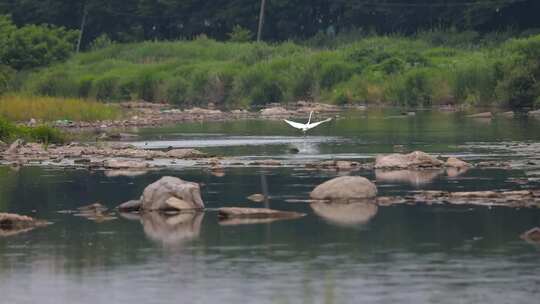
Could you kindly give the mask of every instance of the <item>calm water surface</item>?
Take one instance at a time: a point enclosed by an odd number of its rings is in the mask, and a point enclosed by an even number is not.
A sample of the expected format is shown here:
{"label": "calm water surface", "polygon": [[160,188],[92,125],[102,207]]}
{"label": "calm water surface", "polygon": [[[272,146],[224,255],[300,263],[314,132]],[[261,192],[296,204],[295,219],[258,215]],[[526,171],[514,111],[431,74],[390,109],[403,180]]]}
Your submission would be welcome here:
{"label": "calm water surface", "polygon": [[[227,168],[224,176],[218,177],[201,168],[180,168],[153,172],[135,177],[108,177],[102,172],[68,169],[34,167],[17,170],[0,166],[0,210],[32,215],[54,222],[52,226],[27,233],[0,239],[0,303],[240,303],[425,303],[536,303],[540,297],[540,248],[522,241],[518,235],[540,223],[540,211],[466,206],[406,206],[380,207],[370,206],[323,208],[302,202],[316,185],[336,176],[335,172],[309,171],[295,164],[319,159],[342,158],[368,161],[377,153],[418,149],[443,155],[458,155],[467,160],[511,160],[515,169],[472,169],[460,175],[450,172],[354,172],[377,182],[381,195],[405,195],[419,189],[440,189],[453,191],[537,188],[540,169],[533,164],[520,166],[524,160],[540,163],[537,147],[540,143],[540,121],[527,119],[476,121],[454,114],[419,113],[416,117],[403,117],[398,113],[373,111],[366,113],[352,113],[303,137],[279,122],[247,121],[223,123],[196,123],[155,130],[141,130],[141,138],[136,144],[151,147],[198,147],[206,152],[249,159],[276,157],[288,164],[285,168]],[[203,214],[186,214],[171,218],[156,215],[116,219],[100,223],[63,212],[98,201],[111,208],[125,201],[138,197],[146,186],[166,174],[203,184],[203,199],[210,210]],[[308,215],[302,219],[260,224],[233,225],[218,222],[214,209],[225,206],[256,207],[264,204],[250,203],[245,198],[249,195],[263,192],[264,184],[268,188],[270,208],[303,212]],[[288,152],[293,146],[301,150],[297,155]]]}

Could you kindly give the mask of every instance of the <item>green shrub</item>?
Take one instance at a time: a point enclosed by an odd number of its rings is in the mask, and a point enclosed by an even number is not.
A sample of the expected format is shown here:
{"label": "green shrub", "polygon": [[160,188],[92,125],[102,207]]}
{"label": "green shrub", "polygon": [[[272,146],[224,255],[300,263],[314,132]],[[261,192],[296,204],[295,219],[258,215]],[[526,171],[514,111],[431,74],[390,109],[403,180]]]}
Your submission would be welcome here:
{"label": "green shrub", "polygon": [[5,141],[10,141],[16,134],[17,129],[15,125],[0,117],[0,140]]}
{"label": "green shrub", "polygon": [[511,41],[507,46],[507,50],[512,55],[503,65],[501,69],[504,70],[502,77],[497,86],[496,90],[498,97],[501,102],[514,109],[533,107],[540,96],[540,84],[537,79],[540,79],[540,35],[525,39]]}
{"label": "green shrub", "polygon": [[11,85],[11,83],[14,77],[16,72],[11,68],[9,66],[1,65],[0,66],[0,95],[4,93],[10,89]]}
{"label": "green shrub", "polygon": [[0,140],[9,142],[14,140],[20,138],[31,141],[35,141],[47,144],[52,143],[62,143],[66,140],[66,135],[59,130],[49,126],[44,125],[33,127],[17,126],[10,122],[0,117]]}
{"label": "green shrub", "polygon": [[109,37],[107,34],[102,34],[99,36],[91,42],[90,47],[90,49],[94,51],[106,48],[110,46],[114,43]]}
{"label": "green shrub", "polygon": [[120,77],[116,76],[106,76],[96,80],[95,85],[95,98],[102,101],[109,100],[118,100],[120,95],[119,91],[119,87]]}
{"label": "green shrub", "polygon": [[170,103],[177,105],[183,105],[187,102],[188,98],[189,82],[182,77],[177,77],[172,79],[167,82],[166,89],[166,100]]}
{"label": "green shrub", "polygon": [[414,107],[421,106],[428,106],[432,104],[433,87],[431,81],[431,72],[425,69],[418,69],[416,70],[412,70],[403,75],[402,77],[393,88],[396,100],[402,105]]}
{"label": "green shrub", "polygon": [[232,30],[232,32],[228,34],[229,38],[231,42],[248,42],[252,40],[253,35],[250,30],[244,28],[238,25],[235,25]]}
{"label": "green shrub", "polygon": [[329,88],[341,82],[347,81],[354,73],[353,69],[351,65],[344,62],[338,61],[331,62],[323,62],[320,73],[320,83],[322,88]]}
{"label": "green shrub", "polygon": [[485,105],[493,102],[495,94],[495,87],[497,86],[497,82],[494,64],[485,63],[478,60],[473,63],[458,67],[454,72],[453,81],[453,96],[459,101],[475,104],[483,104]]}

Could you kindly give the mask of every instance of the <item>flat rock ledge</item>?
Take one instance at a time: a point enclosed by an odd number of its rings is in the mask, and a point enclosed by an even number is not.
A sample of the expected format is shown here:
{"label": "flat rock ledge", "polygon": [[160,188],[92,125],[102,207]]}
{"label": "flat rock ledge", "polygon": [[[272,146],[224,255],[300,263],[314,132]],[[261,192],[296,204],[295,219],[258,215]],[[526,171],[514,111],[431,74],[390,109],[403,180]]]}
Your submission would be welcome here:
{"label": "flat rock ledge", "polygon": [[408,154],[398,154],[380,155],[376,157],[374,169],[408,169],[431,168],[442,168],[445,163],[433,156],[421,151],[416,151]]}
{"label": "flat rock ledge", "polygon": [[305,168],[326,171],[336,171],[349,172],[363,170],[369,170],[373,169],[373,164],[367,163],[362,163],[354,161],[342,160],[327,160],[325,161],[317,162],[305,164]]}
{"label": "flat rock ledge", "polygon": [[421,151],[415,151],[408,154],[399,154],[399,153],[384,155],[378,155],[376,158],[374,168],[377,169],[393,170],[400,169],[428,169],[451,168],[460,168],[460,169],[473,167],[473,165],[454,157],[449,157],[445,162],[436,157]]}
{"label": "flat rock ledge", "polygon": [[229,208],[222,208],[218,209],[218,218],[222,220],[227,219],[239,218],[248,219],[294,219],[306,216],[305,214],[296,212],[274,210],[270,209],[262,208],[247,208],[231,207]]}
{"label": "flat rock ledge", "polygon": [[15,214],[5,213],[0,213],[0,236],[9,236],[29,231],[39,227],[43,227],[49,225],[49,222],[32,218],[32,217]]}
{"label": "flat rock ledge", "polygon": [[59,146],[53,145],[46,146],[36,143],[24,143],[18,140],[13,143],[7,150],[0,154],[0,160],[4,163],[15,163],[19,165],[25,165],[31,163],[61,163],[66,165],[70,164],[73,166],[85,166],[95,168],[122,169],[143,169],[151,166],[148,162],[155,159],[166,159],[173,160],[177,159],[188,160],[197,160],[209,157],[205,154],[195,149],[172,149],[168,151],[142,149],[123,144],[85,144],[73,143],[66,145]]}
{"label": "flat rock ledge", "polygon": [[522,190],[520,191],[485,191],[463,192],[429,191],[417,191],[412,195],[401,197],[380,197],[376,198],[376,203],[380,206],[389,206],[401,204],[426,204],[430,205],[435,204],[464,205],[472,205],[492,207],[495,206],[517,208],[540,208],[540,190],[528,191],[530,190]]}

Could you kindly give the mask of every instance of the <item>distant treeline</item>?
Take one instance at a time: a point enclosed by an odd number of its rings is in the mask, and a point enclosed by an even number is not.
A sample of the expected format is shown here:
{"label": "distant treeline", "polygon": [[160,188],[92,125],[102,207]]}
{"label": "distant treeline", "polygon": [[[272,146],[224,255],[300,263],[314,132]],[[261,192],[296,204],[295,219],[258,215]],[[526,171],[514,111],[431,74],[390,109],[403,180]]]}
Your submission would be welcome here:
{"label": "distant treeline", "polygon": [[[332,35],[353,29],[362,29],[380,34],[392,33],[411,34],[424,29],[455,27],[459,30],[473,30],[481,32],[492,32],[511,28],[518,31],[540,27],[540,0],[461,0],[457,1],[433,0],[266,0],[265,21],[263,36],[266,41],[303,40],[321,33]],[[257,30],[261,0],[0,0],[0,14],[11,15],[17,26],[21,27],[27,24],[48,24],[73,29],[81,29],[84,22],[83,47],[87,47],[98,37],[104,35],[117,42],[135,42],[147,40],[167,40],[190,39],[202,34],[218,40],[227,40],[234,26],[240,26],[255,34]]]}

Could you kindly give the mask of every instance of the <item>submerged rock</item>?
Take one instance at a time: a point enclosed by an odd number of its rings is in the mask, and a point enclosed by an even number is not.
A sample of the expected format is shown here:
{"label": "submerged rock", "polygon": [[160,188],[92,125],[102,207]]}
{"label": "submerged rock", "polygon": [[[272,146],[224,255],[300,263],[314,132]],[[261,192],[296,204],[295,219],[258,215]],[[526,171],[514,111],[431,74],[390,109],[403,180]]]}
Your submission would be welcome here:
{"label": "submerged rock", "polygon": [[501,113],[498,115],[505,118],[513,118],[515,117],[515,113],[512,111],[509,111]]}
{"label": "submerged rock", "polygon": [[94,221],[99,223],[103,222],[117,219],[117,218],[107,213],[108,208],[99,203],[95,203],[90,205],[77,208],[77,212],[73,214],[76,216],[83,217],[89,220]]}
{"label": "submerged rock", "polygon": [[324,202],[318,202],[310,204],[315,213],[324,219],[332,223],[346,226],[364,224],[368,222],[378,213],[378,207],[376,203],[365,201],[367,202],[341,203],[336,203],[332,202],[328,203]]}
{"label": "submerged rock", "polygon": [[404,204],[442,204],[459,205],[496,206],[516,208],[529,208],[533,207],[540,208],[540,191],[533,191],[523,190],[521,191],[483,191],[461,192],[433,191],[416,191],[414,195],[399,197],[386,198],[384,201],[377,201],[383,205]]}
{"label": "submerged rock", "polygon": [[104,167],[108,169],[144,169],[149,167],[149,164],[145,162],[130,160],[109,159],[104,162]]}
{"label": "submerged rock", "polygon": [[428,184],[432,182],[444,172],[444,171],[440,169],[434,170],[381,170],[379,169],[375,171],[376,180],[379,181],[391,183],[402,183],[409,184],[415,186],[420,186]]}
{"label": "submerged rock", "polygon": [[358,162],[353,161],[341,160],[329,160],[325,161],[311,163],[306,163],[305,166],[307,168],[312,168],[322,170],[341,171],[346,172],[353,171],[357,171],[363,169],[372,169],[372,164],[362,164]]}
{"label": "submerged rock", "polygon": [[533,111],[529,111],[528,114],[530,116],[540,118],[540,110],[537,110]]}
{"label": "submerged rock", "polygon": [[135,177],[144,175],[148,173],[148,171],[146,170],[108,170],[104,172],[104,173],[106,177],[111,177],[109,178],[118,177]]}
{"label": "submerged rock", "polygon": [[41,220],[35,219],[31,217],[16,214],[4,213],[0,213],[0,236],[9,236],[25,232],[27,232],[36,228],[45,226],[51,223]]}
{"label": "submerged rock", "polygon": [[443,162],[432,156],[426,153],[420,151],[416,151],[408,154],[397,154],[381,155],[376,157],[376,161],[375,166],[376,169],[397,169],[420,168],[438,168],[443,166]]}
{"label": "submerged rock", "polygon": [[493,114],[490,112],[484,112],[480,113],[469,115],[466,117],[472,118],[476,118],[489,119],[493,118]]}
{"label": "submerged rock", "polygon": [[466,162],[454,157],[449,157],[445,163],[446,168],[447,167],[456,168],[467,168],[472,167],[472,165]]}
{"label": "submerged rock", "polygon": [[197,150],[193,149],[173,149],[167,152],[166,153],[167,157],[180,159],[195,158],[200,158],[204,156],[205,154]]}
{"label": "submerged rock", "polygon": [[142,210],[148,211],[159,210],[197,210],[204,209],[204,204],[201,197],[199,184],[185,181],[175,177],[171,177],[167,176],[150,185],[145,189],[141,198]]}
{"label": "submerged rock", "polygon": [[239,218],[250,219],[292,219],[299,218],[305,216],[305,214],[301,213],[286,211],[282,211],[263,208],[244,208],[232,207],[230,208],[220,208],[218,211],[218,218],[222,220],[225,219]]}
{"label": "submerged rock", "polygon": [[354,176],[344,176],[342,177],[335,178],[316,187],[310,194],[311,198],[321,200],[349,200],[371,198],[377,196],[377,187],[370,181],[364,177]]}
{"label": "submerged rock", "polygon": [[117,207],[118,211],[121,212],[129,213],[130,212],[138,212],[141,210],[142,206],[142,204],[140,200],[131,200],[124,203],[123,203]]}
{"label": "submerged rock", "polygon": [[247,199],[253,202],[260,203],[264,201],[265,200],[265,196],[262,194],[254,194],[249,196],[248,195]]}
{"label": "submerged rock", "polygon": [[269,166],[271,167],[280,166],[282,165],[281,161],[277,160],[267,159],[269,160],[260,160],[250,163],[250,165],[259,166]]}
{"label": "submerged rock", "polygon": [[522,234],[520,237],[524,240],[528,242],[539,244],[540,244],[540,229],[539,227],[535,227],[535,228],[529,230]]}

